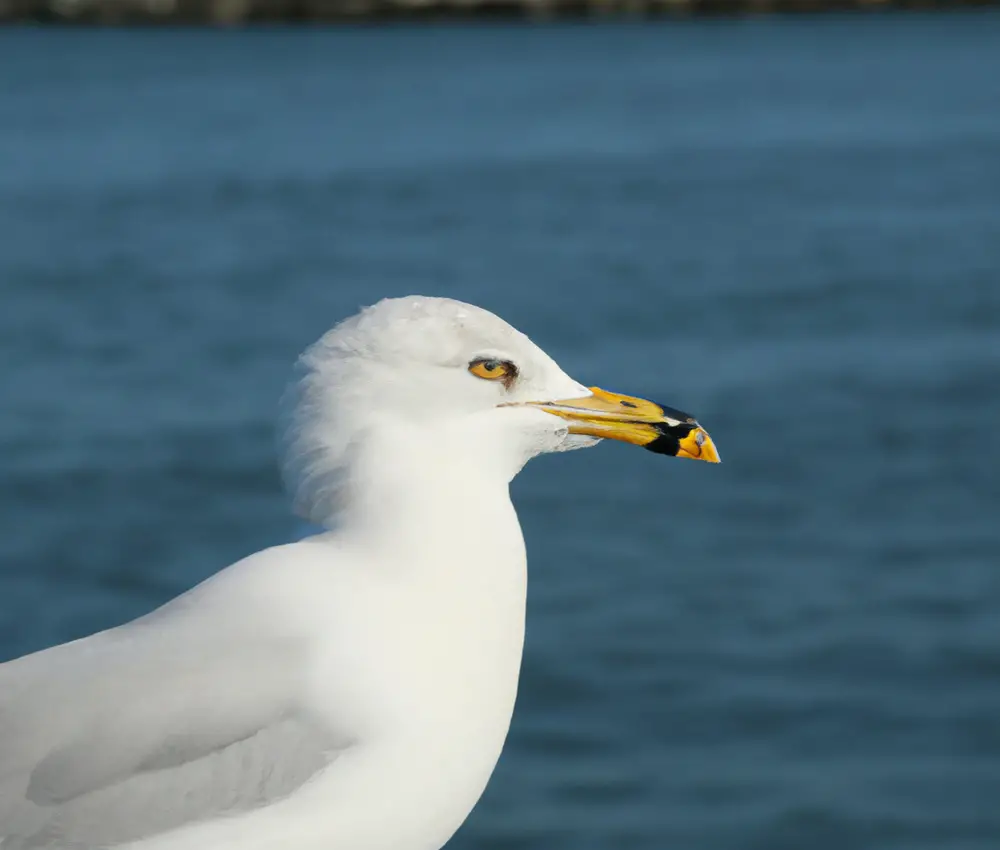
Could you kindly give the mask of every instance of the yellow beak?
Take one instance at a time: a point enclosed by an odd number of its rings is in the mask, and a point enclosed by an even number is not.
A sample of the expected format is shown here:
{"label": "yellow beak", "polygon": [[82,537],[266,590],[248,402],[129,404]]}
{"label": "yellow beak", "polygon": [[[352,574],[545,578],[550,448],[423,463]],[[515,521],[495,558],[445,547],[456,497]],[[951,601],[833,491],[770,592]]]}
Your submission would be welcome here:
{"label": "yellow beak", "polygon": [[720,457],[708,433],[689,414],[642,399],[612,393],[593,386],[591,396],[551,402],[530,402],[546,412],[568,420],[570,433],[618,440],[642,446],[653,452],[719,463]]}

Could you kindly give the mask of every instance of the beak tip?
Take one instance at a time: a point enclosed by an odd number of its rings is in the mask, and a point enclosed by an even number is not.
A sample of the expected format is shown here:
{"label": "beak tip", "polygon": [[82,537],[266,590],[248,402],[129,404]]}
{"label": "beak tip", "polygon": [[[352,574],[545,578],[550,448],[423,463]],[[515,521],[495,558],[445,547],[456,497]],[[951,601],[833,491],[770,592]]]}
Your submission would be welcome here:
{"label": "beak tip", "polygon": [[706,431],[696,423],[687,435],[681,439],[677,440],[676,447],[676,456],[683,457],[713,463],[721,463],[721,459],[713,441]]}

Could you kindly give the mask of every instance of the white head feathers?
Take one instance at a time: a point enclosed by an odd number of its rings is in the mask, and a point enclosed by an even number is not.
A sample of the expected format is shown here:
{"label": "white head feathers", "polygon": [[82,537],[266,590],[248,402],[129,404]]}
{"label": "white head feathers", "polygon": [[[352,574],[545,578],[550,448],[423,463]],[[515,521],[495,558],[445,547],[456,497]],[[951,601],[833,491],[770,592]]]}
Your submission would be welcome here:
{"label": "white head feathers", "polygon": [[[439,422],[468,423],[482,429],[487,413],[490,427],[502,428],[516,451],[516,469],[534,453],[592,444],[592,439],[567,439],[565,427],[552,416],[529,411],[518,417],[498,406],[513,401],[543,400],[584,395],[589,391],[567,376],[554,361],[524,335],[487,310],[449,299],[413,296],[382,301],[337,325],[306,351],[298,362],[299,377],[286,394],[285,472],[298,512],[315,522],[327,525],[337,513],[354,459],[391,428],[398,438],[400,427],[412,429],[415,451]],[[482,380],[469,373],[469,364],[480,357],[515,363],[517,378],[508,384]]]}

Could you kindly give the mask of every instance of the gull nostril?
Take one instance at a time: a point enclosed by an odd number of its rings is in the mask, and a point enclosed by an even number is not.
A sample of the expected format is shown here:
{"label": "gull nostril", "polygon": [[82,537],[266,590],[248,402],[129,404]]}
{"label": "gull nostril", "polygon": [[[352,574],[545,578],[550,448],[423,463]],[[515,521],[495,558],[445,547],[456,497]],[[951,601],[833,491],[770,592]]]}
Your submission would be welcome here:
{"label": "gull nostril", "polygon": [[622,400],[620,402],[621,406],[629,408],[637,408],[637,405],[633,403],[628,401]]}

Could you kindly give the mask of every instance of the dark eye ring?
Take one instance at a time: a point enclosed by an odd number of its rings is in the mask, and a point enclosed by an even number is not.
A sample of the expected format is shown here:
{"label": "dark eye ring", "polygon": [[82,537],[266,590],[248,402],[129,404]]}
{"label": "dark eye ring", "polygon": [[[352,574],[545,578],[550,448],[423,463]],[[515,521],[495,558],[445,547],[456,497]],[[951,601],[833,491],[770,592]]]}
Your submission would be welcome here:
{"label": "dark eye ring", "polygon": [[517,368],[512,362],[493,358],[476,358],[469,364],[468,371],[475,376],[484,380],[501,381],[509,389],[518,374]]}

